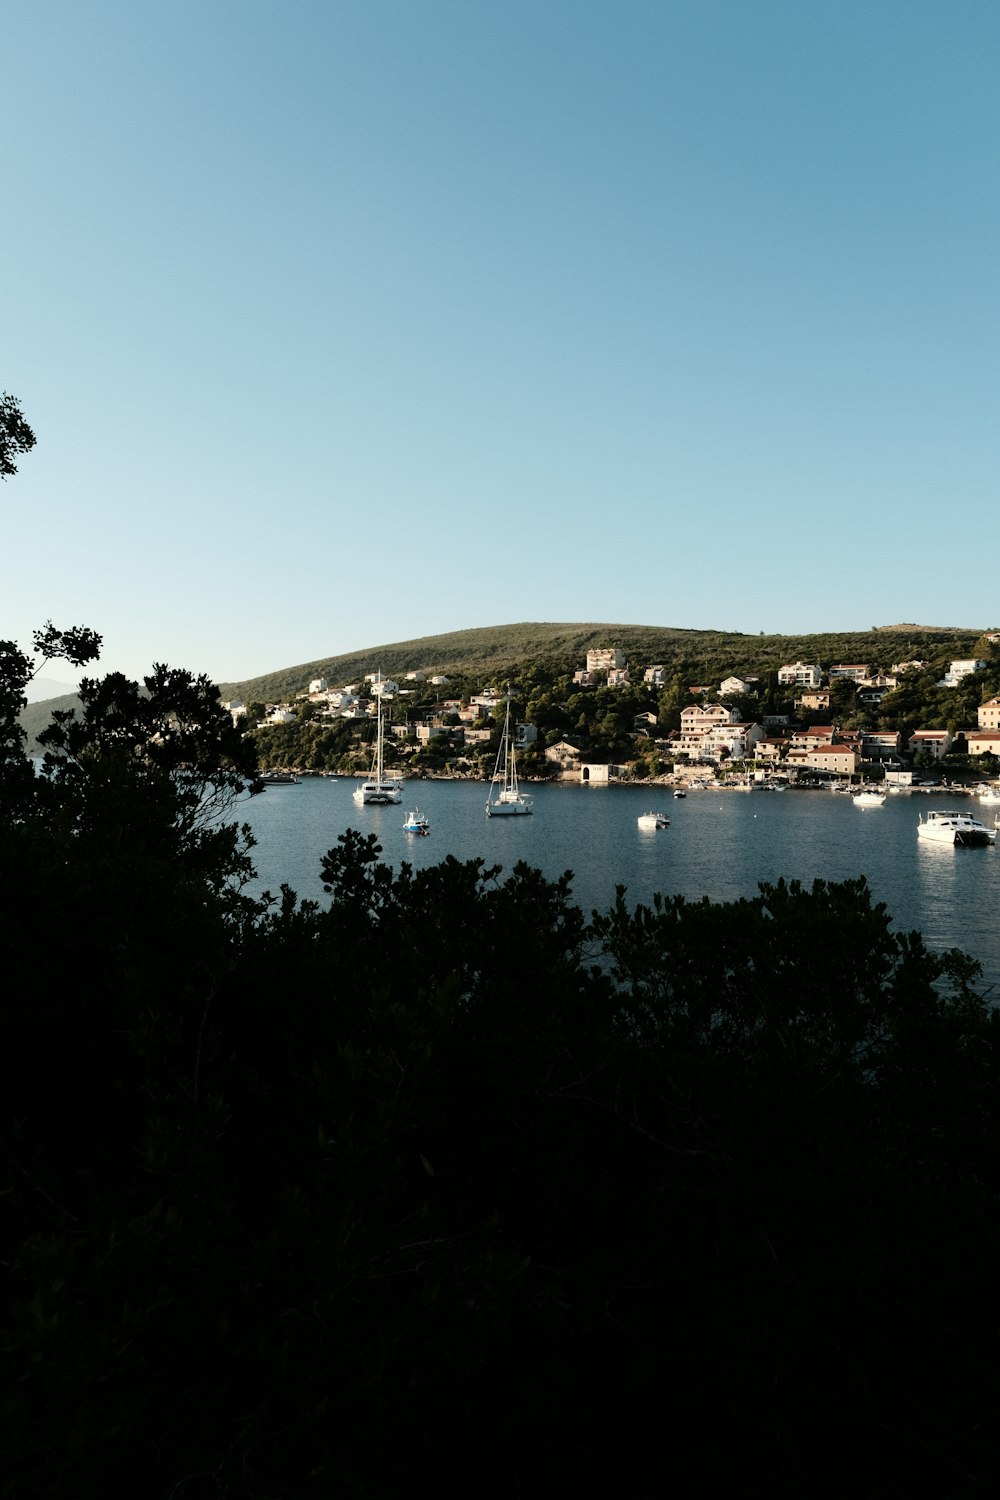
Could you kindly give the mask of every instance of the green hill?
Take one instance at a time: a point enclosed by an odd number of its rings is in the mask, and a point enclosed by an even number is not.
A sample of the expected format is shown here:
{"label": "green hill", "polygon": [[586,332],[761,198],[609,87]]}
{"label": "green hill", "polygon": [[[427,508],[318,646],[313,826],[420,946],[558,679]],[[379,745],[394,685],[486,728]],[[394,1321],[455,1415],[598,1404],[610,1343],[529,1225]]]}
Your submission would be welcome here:
{"label": "green hill", "polygon": [[[543,664],[557,672],[570,672],[584,665],[588,648],[618,647],[634,670],[659,663],[693,683],[710,683],[730,674],[765,674],[792,660],[820,662],[868,660],[888,668],[893,661],[914,656],[931,658],[970,655],[983,634],[972,628],[901,625],[874,627],[869,631],[799,635],[751,634],[632,624],[521,622],[416,638],[309,661],[249,679],[220,684],[223,696],[265,701],[281,700],[304,690],[311,678],[323,676],[334,684],[350,683],[379,668],[386,676],[399,677],[412,670],[479,679],[482,686],[518,675],[522,666]],[[72,695],[29,705],[20,716],[32,746],[54,710],[73,706],[77,699]],[[199,670],[198,662],[177,664]]]}
{"label": "green hill", "polygon": [[247,680],[222,684],[224,695],[271,701],[302,691],[310,679],[321,676],[336,684],[348,683],[378,669],[391,678],[419,670],[496,679],[526,663],[542,661],[565,672],[584,666],[588,648],[619,647],[633,667],[657,664],[691,675],[691,681],[710,680],[717,674],[767,672],[796,659],[823,662],[869,658],[886,666],[906,655],[931,655],[935,649],[957,655],[968,654],[982,634],[976,629],[911,626],[874,627],[871,631],[802,635],[759,635],[631,624],[523,622],[418,638],[311,661]]}

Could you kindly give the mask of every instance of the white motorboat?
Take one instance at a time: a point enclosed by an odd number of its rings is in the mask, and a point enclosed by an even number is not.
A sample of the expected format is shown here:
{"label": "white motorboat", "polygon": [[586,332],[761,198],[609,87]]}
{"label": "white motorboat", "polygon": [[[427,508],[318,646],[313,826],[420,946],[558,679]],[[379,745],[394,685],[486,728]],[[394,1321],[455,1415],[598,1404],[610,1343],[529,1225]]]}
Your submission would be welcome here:
{"label": "white motorboat", "polygon": [[501,741],[486,806],[486,817],[527,815],[533,812],[532,798],[520,792],[518,785],[515,752],[510,729],[510,695],[508,691],[505,717]]}
{"label": "white motorboat", "polygon": [[882,806],[885,801],[886,793],[870,789],[865,789],[852,794],[852,800],[855,806],[866,808]]}
{"label": "white motorboat", "polygon": [[383,701],[380,689],[382,679],[380,671],[376,676],[375,691],[377,711],[376,742],[372,770],[368,779],[353,792],[353,800],[357,806],[376,804],[397,804],[401,801],[402,779],[397,776],[385,777],[383,769]]}
{"label": "white motorboat", "polygon": [[428,818],[417,808],[407,813],[403,826],[404,831],[411,832],[422,835],[427,835],[430,831]]}
{"label": "white motorboat", "polygon": [[673,791],[673,797],[676,799],[682,799],[686,797],[686,791],[682,789],[678,789]]}
{"label": "white motorboat", "polygon": [[976,789],[976,796],[981,803],[988,805],[1000,805],[1000,787],[992,784],[982,783]]}
{"label": "white motorboat", "polygon": [[943,811],[930,811],[918,821],[917,833],[919,837],[933,842],[964,847],[979,847],[995,843],[996,829],[991,830],[966,811]]}
{"label": "white motorboat", "polygon": [[650,811],[638,816],[637,823],[639,828],[648,831],[653,831],[667,828],[670,820],[662,813]]}

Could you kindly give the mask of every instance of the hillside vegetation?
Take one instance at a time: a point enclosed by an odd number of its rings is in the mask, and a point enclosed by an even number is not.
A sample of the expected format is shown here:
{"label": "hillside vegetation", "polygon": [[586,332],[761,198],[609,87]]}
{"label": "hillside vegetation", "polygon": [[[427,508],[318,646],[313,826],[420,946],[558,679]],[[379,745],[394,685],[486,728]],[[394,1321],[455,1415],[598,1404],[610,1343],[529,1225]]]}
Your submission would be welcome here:
{"label": "hillside vegetation", "polygon": [[254,678],[222,685],[224,694],[272,701],[300,690],[311,678],[322,676],[342,684],[379,669],[388,677],[420,669],[466,676],[477,672],[493,677],[532,661],[566,672],[584,665],[588,649],[617,646],[635,666],[657,664],[692,673],[692,682],[730,673],[767,672],[796,659],[823,661],[877,659],[929,653],[930,648],[944,646],[957,655],[968,654],[983,633],[979,630],[910,626],[874,627],[871,631],[797,635],[759,635],[631,624],[522,622],[412,639],[303,663]]}
{"label": "hillside vegetation", "polygon": [[[588,649],[613,646],[623,651],[633,669],[659,663],[689,683],[716,683],[729,674],[766,674],[795,659],[823,663],[869,659],[888,667],[892,661],[913,657],[944,658],[971,654],[983,636],[979,629],[906,625],[875,627],[866,632],[835,632],[803,635],[751,634],[629,624],[522,622],[415,638],[297,664],[249,679],[220,683],[223,698],[271,702],[289,698],[304,690],[310,680],[320,676],[337,685],[352,682],[377,669],[390,678],[411,671],[433,672],[486,683],[522,679],[528,667],[554,677],[583,667]],[[19,716],[31,751],[55,711],[76,705],[75,694],[28,705]]]}

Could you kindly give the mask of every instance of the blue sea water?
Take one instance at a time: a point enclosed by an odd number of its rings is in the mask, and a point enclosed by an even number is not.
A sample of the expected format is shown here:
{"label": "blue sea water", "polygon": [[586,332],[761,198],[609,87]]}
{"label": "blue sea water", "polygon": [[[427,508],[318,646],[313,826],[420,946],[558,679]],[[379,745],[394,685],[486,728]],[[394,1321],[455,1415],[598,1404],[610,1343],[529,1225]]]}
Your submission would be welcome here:
{"label": "blue sea water", "polygon": [[[572,870],[574,899],[586,911],[608,908],[619,884],[627,888],[629,902],[649,902],[654,892],[723,901],[756,894],[759,881],[867,878],[876,899],[884,902],[897,928],[920,930],[932,949],[959,947],[982,962],[985,984],[1000,984],[1000,847],[957,849],[917,839],[917,817],[929,807],[962,806],[992,826],[993,808],[979,808],[974,799],[916,795],[889,796],[881,807],[861,810],[847,797],[820,790],[781,792],[692,791],[682,800],[659,788],[532,785],[533,816],[487,820],[485,784],[443,780],[407,783],[401,806],[357,808],[352,799],[353,779],[309,778],[294,786],[275,786],[238,807],[238,815],[254,831],[258,891],[288,883],[300,896],[325,901],[319,874],[321,858],[348,827],[376,834],[387,864],[426,867],[451,854],[463,860],[479,857],[508,871],[521,859],[553,878]],[[403,832],[404,813],[416,805],[428,816],[432,834],[425,838]],[[636,826],[639,813],[661,809],[670,819],[669,829],[646,833]]]}

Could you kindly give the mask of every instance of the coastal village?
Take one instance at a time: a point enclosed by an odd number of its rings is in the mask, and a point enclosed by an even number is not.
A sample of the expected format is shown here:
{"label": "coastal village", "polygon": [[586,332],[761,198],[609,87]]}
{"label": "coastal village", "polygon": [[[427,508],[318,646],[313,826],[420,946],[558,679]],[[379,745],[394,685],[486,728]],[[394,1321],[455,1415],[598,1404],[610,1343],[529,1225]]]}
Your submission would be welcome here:
{"label": "coastal village", "polygon": [[[744,783],[750,774],[759,781],[798,785],[878,779],[903,788],[957,757],[984,776],[993,773],[1000,758],[1000,696],[983,697],[974,723],[941,727],[897,727],[885,712],[877,713],[878,728],[840,727],[831,711],[835,699],[844,704],[843,684],[850,684],[853,704],[874,716],[908,674],[925,672],[929,664],[921,659],[895,661],[885,670],[870,662],[787,662],[775,675],[790,712],[754,712],[766,693],[773,703],[775,685],[759,677],[730,675],[715,683],[687,685],[687,703],[672,716],[680,722],[666,726],[654,707],[670,676],[664,664],[632,666],[621,649],[609,646],[590,650],[571,678],[573,700],[601,689],[634,689],[653,705],[635,714],[627,735],[629,752],[607,759],[588,736],[525,719],[514,726],[514,743],[528,777],[594,784],[655,780],[684,785]],[[381,698],[387,740],[397,767],[407,775],[481,776],[497,739],[507,694],[499,686],[453,697],[448,675],[413,669],[392,680],[374,671],[355,683],[336,686],[319,676],[290,701],[248,705],[234,699],[226,704],[236,720],[252,715],[263,761],[305,772],[319,767],[289,762],[288,727],[302,724],[359,726],[352,743],[359,773]],[[985,658],[952,659],[935,686],[954,689],[991,667]],[[988,632],[983,639],[990,648],[1000,644],[1000,632]]]}

